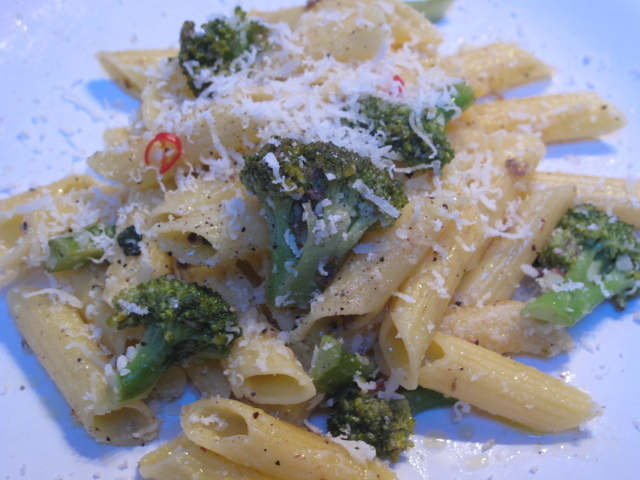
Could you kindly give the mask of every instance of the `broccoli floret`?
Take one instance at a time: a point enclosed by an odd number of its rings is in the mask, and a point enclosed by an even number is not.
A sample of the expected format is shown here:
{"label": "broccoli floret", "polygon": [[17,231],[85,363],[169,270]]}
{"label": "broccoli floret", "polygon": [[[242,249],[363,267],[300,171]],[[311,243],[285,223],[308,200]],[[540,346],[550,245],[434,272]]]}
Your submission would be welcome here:
{"label": "broccoli floret", "polygon": [[[404,163],[409,166],[424,166],[423,169],[432,168],[439,170],[453,159],[454,151],[447,137],[446,130],[446,123],[454,114],[457,109],[429,108],[417,113],[410,105],[399,102],[394,102],[372,95],[366,95],[359,100],[360,108],[360,114],[368,120],[360,125],[374,132],[381,132],[384,136],[384,144],[391,147],[393,151],[400,155]],[[456,84],[457,93],[453,100],[454,104],[463,110],[472,104],[474,100],[473,90],[465,84]]]}
{"label": "broccoli floret", "polygon": [[628,300],[640,294],[640,242],[634,235],[634,227],[599,210],[591,204],[581,204],[571,209],[563,216],[538,258],[540,265],[549,269],[557,269],[565,272],[565,280],[526,305],[523,311],[523,315],[569,326],[581,319],[600,303],[606,299],[612,299],[618,308],[623,308]]}
{"label": "broccoli floret", "polygon": [[401,451],[414,445],[409,438],[413,432],[416,422],[412,415],[409,402],[405,397],[388,400],[380,398],[376,391],[363,391],[356,383],[352,383],[334,396],[327,425],[332,436],[345,438],[349,440],[363,441],[375,448],[378,457],[396,462]]}
{"label": "broccoli floret", "polygon": [[274,137],[256,153],[247,157],[239,178],[247,189],[255,194],[261,202],[268,221],[271,256],[271,266],[266,288],[268,301],[271,306],[294,305],[304,309],[315,291],[321,291],[330,283],[348,253],[367,230],[375,225],[391,225],[399,215],[402,208],[407,202],[403,184],[375,166],[370,159],[328,142],[303,143],[296,140]]}
{"label": "broccoli floret", "polygon": [[106,243],[115,236],[115,227],[110,225],[96,224],[89,227],[74,232],[70,234],[62,235],[48,240],[49,254],[45,264],[45,269],[50,272],[55,272],[73,269],[99,260],[104,256]]}
{"label": "broccoli floret", "polygon": [[107,322],[119,329],[141,325],[146,328],[146,333],[124,369],[119,369],[116,375],[115,391],[118,402],[125,402],[146,396],[169,366],[181,364],[189,359],[202,360],[227,357],[235,340],[242,332],[236,321],[236,315],[219,294],[206,287],[163,276],[122,291],[114,297],[115,313]]}
{"label": "broccoli floret", "polygon": [[267,38],[269,30],[265,25],[255,20],[246,21],[246,12],[239,7],[235,8],[234,15],[228,18],[217,18],[202,25],[202,32],[197,32],[194,22],[185,20],[180,32],[180,49],[178,58],[190,89],[195,95],[199,95],[211,85],[209,80],[210,75],[229,73],[233,70],[233,62],[247,52],[255,48],[258,53],[267,49]]}
{"label": "broccoli floret", "polygon": [[139,256],[141,253],[141,249],[139,243],[142,239],[142,237],[137,231],[134,225],[130,225],[124,229],[118,234],[117,239],[118,244],[121,248],[123,252],[126,256]]}

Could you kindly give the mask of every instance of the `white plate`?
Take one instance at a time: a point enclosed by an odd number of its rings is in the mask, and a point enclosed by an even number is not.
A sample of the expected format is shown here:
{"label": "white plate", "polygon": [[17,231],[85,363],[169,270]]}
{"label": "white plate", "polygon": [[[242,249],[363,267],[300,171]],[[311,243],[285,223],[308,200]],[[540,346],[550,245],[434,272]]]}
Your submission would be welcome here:
{"label": "white plate", "polygon": [[[0,13],[0,193],[17,192],[84,169],[85,157],[101,147],[101,134],[107,126],[122,125],[137,105],[107,80],[93,56],[97,50],[175,46],[179,27],[184,19],[203,21],[212,10],[231,12],[234,2],[143,0],[87,2],[83,0],[9,0]],[[635,478],[640,464],[640,410],[637,405],[640,386],[640,323],[632,317],[640,305],[637,300],[621,315],[606,304],[571,331],[578,344],[577,350],[548,361],[525,359],[543,370],[569,379],[571,383],[585,388],[605,407],[603,416],[590,422],[584,430],[554,435],[536,436],[473,413],[454,423],[450,409],[430,412],[419,416],[417,445],[398,467],[401,479],[498,479]],[[517,41],[557,68],[553,81],[526,89],[530,92],[554,92],[593,89],[622,108],[629,118],[628,128],[603,140],[551,147],[542,168],[622,176],[639,175],[640,122],[636,108],[640,105],[640,53],[636,34],[640,19],[640,3],[636,0],[590,1],[458,0],[442,24],[449,51],[465,43],[479,44],[498,39]],[[33,355],[25,350],[3,302],[0,306],[0,468],[1,479],[139,479],[135,465],[142,454],[176,434],[179,404],[167,405],[160,414],[163,421],[161,439],[146,447],[120,448],[95,444],[81,428],[73,425],[68,406]],[[296,0],[271,0],[268,7],[295,5]],[[260,6],[260,1],[238,2],[246,8]]]}

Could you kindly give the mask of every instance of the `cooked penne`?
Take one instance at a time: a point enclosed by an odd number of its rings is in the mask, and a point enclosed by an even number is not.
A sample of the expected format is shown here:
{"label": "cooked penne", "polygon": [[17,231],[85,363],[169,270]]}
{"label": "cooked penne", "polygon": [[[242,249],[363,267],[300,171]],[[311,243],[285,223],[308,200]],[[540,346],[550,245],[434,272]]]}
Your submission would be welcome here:
{"label": "cooked penne", "polygon": [[449,308],[443,317],[438,330],[478,345],[492,351],[502,354],[508,353],[513,354],[521,353],[548,356],[569,352],[575,345],[571,337],[565,328],[549,323],[521,316],[521,311],[525,304],[519,301],[507,300],[484,306],[455,307]]}
{"label": "cooked penne", "polygon": [[518,209],[521,224],[525,226],[520,232],[507,232],[502,236],[495,238],[484,252],[477,266],[465,275],[454,296],[454,300],[458,305],[471,306],[478,304],[490,304],[496,301],[510,299],[524,276],[523,266],[528,266],[533,263],[542,247],[562,216],[573,203],[575,192],[574,186],[567,186],[535,192],[528,194]]}
{"label": "cooked penne", "polygon": [[5,277],[5,283],[9,283],[26,267],[39,267],[45,262],[49,251],[48,240],[55,236],[103,222],[111,222],[122,200],[123,190],[119,187],[111,185],[86,175],[67,178],[0,201],[0,272],[13,273]]}
{"label": "cooked penne", "polygon": [[142,445],[157,436],[159,423],[152,411],[144,402],[138,401],[122,406],[115,405],[105,372],[109,360],[98,340],[99,332],[84,323],[77,309],[82,305],[77,298],[66,292],[54,289],[39,289],[23,287],[11,290],[8,297],[11,312],[22,334],[68,402],[88,433],[98,441],[115,445]]}
{"label": "cooked penne", "polygon": [[546,143],[573,141],[596,138],[618,130],[626,124],[625,116],[619,109],[592,92],[559,94],[492,101],[474,105],[462,114],[454,123],[456,127],[475,128],[489,131],[506,130],[539,133]]}
{"label": "cooked penne", "polygon": [[204,397],[219,396],[219,397],[228,398],[231,396],[231,386],[227,377],[224,373],[225,368],[221,364],[220,359],[216,359],[206,362],[192,362],[185,367],[185,371],[193,384]]}
{"label": "cooked penne", "polygon": [[243,337],[235,343],[229,356],[223,360],[226,375],[236,398],[246,398],[257,404],[273,404],[286,405],[302,403],[316,396],[316,389],[311,379],[293,353],[283,340],[277,337],[277,332],[253,310],[244,315],[240,322],[243,329]]}
{"label": "cooked penne", "polygon": [[570,173],[556,172],[536,171],[532,178],[533,188],[551,188],[566,185],[573,185],[577,190],[575,203],[590,203],[616,216],[622,220],[640,228],[640,180],[583,175]]}
{"label": "cooked penne", "polygon": [[140,459],[140,473],[144,479],[163,480],[200,480],[205,471],[208,478],[223,478],[229,480],[274,480],[278,477],[267,475],[255,470],[244,467],[189,440],[182,435],[168,443],[148,453]]}
{"label": "cooked penne", "polygon": [[147,398],[153,399],[172,400],[181,397],[185,390],[187,382],[186,374],[183,368],[176,366],[171,366],[165,373],[155,386]]}
{"label": "cooked penne", "polygon": [[400,217],[393,227],[383,230],[371,232],[362,239],[361,247],[348,258],[329,287],[311,303],[309,313],[299,321],[297,328],[292,332],[295,340],[302,340],[316,322],[323,318],[347,315],[363,315],[371,312],[376,313],[380,311],[386,302],[404,279],[429,250],[433,233],[439,228],[441,203],[429,198],[425,198],[408,204]]}
{"label": "cooked penne", "polygon": [[552,69],[532,54],[514,43],[498,41],[481,47],[469,48],[455,54],[442,58],[442,66],[453,75],[463,77],[473,89],[477,97],[498,93],[527,83],[548,78],[552,75]]}
{"label": "cooked penne", "polygon": [[105,51],[99,52],[97,55],[98,60],[105,70],[116,83],[128,93],[136,98],[140,98],[140,95],[149,80],[147,73],[148,69],[157,66],[160,60],[169,58],[177,55],[177,50],[171,49],[162,49],[158,50],[130,50],[109,52]]}
{"label": "cooked penne", "polygon": [[268,237],[266,221],[258,214],[261,206],[255,197],[243,198],[235,197],[219,203],[204,204],[182,216],[177,214],[170,219],[153,225],[150,232],[164,251],[171,251],[178,261],[189,264],[213,266],[237,259],[244,259],[266,250]]}
{"label": "cooked penne", "polygon": [[435,390],[534,430],[542,432],[557,432],[577,427],[600,414],[600,407],[584,392],[538,370],[466,341],[437,331],[433,336],[426,354],[426,364],[420,369],[419,382],[421,386]]}
{"label": "cooked penne", "polygon": [[397,478],[387,465],[377,460],[367,460],[365,455],[358,461],[342,446],[319,434],[272,417],[260,409],[254,408],[235,400],[212,398],[198,401],[184,407],[181,414],[181,423],[185,436],[196,444],[243,466],[283,480],[299,480],[318,477],[327,479],[380,480]]}
{"label": "cooked penne", "polygon": [[[463,274],[473,259],[475,250],[482,244],[483,236],[482,225],[477,221],[478,211],[474,204],[463,204],[457,212],[456,220],[446,227],[437,238],[437,242],[433,249],[424,259],[420,265],[402,284],[391,301],[380,328],[379,342],[382,354],[392,379],[407,389],[416,389],[418,380],[418,371],[431,336],[437,327]],[[452,208],[452,214],[457,210]]]}
{"label": "cooked penne", "polygon": [[544,156],[546,151],[545,145],[535,135],[512,132],[499,131],[489,133],[473,129],[463,129],[452,132],[450,139],[457,153],[455,160],[444,167],[441,182],[441,189],[450,194],[477,198],[481,214],[487,217],[487,226],[494,227],[495,222],[502,221],[506,213],[508,205],[522,196],[526,191],[526,181],[531,178],[538,164]]}

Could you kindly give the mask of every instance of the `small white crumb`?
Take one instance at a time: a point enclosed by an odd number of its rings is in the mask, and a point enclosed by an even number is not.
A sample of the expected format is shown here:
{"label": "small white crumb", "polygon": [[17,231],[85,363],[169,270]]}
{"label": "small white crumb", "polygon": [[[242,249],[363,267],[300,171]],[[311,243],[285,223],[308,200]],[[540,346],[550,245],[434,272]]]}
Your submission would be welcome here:
{"label": "small white crumb", "polygon": [[453,421],[457,423],[461,421],[464,414],[470,413],[471,407],[467,402],[457,401],[453,406],[454,417]]}
{"label": "small white crumb", "polygon": [[523,273],[529,277],[534,278],[536,278],[540,276],[540,272],[534,267],[528,264],[522,264],[520,268]]}
{"label": "small white crumb", "polygon": [[495,445],[495,441],[494,439],[490,439],[481,446],[481,452],[483,452],[483,453],[491,449]]}

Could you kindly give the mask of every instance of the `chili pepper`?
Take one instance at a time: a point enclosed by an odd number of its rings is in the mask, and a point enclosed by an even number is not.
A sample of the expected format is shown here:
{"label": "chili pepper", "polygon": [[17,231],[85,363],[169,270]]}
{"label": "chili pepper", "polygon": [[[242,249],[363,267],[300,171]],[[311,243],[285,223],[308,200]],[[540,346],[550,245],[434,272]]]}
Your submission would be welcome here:
{"label": "chili pepper", "polygon": [[396,86],[398,95],[402,95],[405,84],[404,81],[400,75],[394,75],[393,77],[393,81],[397,83],[399,85]]}
{"label": "chili pepper", "polygon": [[158,150],[162,153],[159,166],[159,173],[162,174],[168,171],[179,159],[182,155],[182,144],[180,138],[172,133],[164,132],[160,132],[150,141],[145,150],[144,159],[146,165],[152,165],[152,160],[151,155]]}

